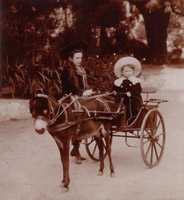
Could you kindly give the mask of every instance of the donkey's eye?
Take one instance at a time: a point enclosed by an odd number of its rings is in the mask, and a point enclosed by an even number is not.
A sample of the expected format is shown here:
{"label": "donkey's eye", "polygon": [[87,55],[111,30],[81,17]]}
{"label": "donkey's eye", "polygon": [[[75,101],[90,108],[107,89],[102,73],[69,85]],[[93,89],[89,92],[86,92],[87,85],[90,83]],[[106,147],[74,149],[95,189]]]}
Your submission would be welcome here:
{"label": "donkey's eye", "polygon": [[43,111],[44,114],[47,114],[48,112],[47,108],[46,110],[45,108]]}

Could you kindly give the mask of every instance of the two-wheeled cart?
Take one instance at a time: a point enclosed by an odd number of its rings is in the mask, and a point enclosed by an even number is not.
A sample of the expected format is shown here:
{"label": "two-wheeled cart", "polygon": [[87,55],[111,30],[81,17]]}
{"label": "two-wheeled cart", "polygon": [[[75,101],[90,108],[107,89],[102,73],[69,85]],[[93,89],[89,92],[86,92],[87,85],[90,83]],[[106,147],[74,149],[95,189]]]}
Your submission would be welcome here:
{"label": "two-wheeled cart", "polygon": [[[167,100],[157,99],[149,99],[148,96],[150,93],[154,93],[157,91],[156,88],[143,88],[142,93],[146,95],[146,99],[141,103],[141,107],[139,112],[132,122],[128,124],[126,120],[126,110],[120,103],[116,110],[111,112],[95,113],[98,115],[105,116],[104,120],[111,118],[111,143],[114,136],[115,137],[121,137],[125,138],[125,143],[129,146],[127,142],[128,138],[136,138],[140,139],[140,150],[142,158],[145,164],[150,168],[154,167],[159,164],[163,155],[165,144],[166,135],[165,128],[164,120],[161,113],[158,109],[159,104],[163,102],[167,102]],[[90,158],[96,161],[99,161],[99,153],[98,146],[94,138],[92,138],[85,141],[86,150]],[[114,107],[116,106],[112,103],[110,107]],[[104,147],[104,153],[105,151],[105,145]],[[106,156],[106,153],[103,154]]]}

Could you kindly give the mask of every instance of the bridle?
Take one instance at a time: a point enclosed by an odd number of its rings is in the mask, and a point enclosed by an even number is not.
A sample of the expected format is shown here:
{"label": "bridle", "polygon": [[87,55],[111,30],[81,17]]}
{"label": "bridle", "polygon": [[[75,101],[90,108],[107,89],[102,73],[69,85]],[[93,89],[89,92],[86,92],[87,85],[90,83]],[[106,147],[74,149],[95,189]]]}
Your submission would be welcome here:
{"label": "bridle", "polygon": [[[71,96],[71,94],[65,96],[57,102],[55,99],[50,96],[40,93],[42,94],[35,94],[35,97],[42,97],[47,99],[48,100],[49,110],[49,117],[47,121],[47,126],[51,126],[54,125],[54,124],[59,117],[64,113],[65,117],[65,123],[69,122],[68,121],[67,109],[75,102],[74,100],[69,103],[70,104],[63,103],[63,101]],[[54,107],[54,106],[52,105],[54,104],[58,105],[58,107],[56,111]],[[41,118],[43,117],[38,117]]]}

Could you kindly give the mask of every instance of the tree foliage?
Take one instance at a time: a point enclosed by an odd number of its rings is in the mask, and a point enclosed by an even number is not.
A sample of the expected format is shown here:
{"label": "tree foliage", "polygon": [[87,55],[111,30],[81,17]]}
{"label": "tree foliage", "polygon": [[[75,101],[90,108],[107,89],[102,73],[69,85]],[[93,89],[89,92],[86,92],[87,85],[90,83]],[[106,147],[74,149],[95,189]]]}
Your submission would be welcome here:
{"label": "tree foliage", "polygon": [[[56,74],[52,76],[50,75],[54,73],[53,69],[54,70],[60,66],[60,59],[57,53],[53,48],[48,54],[49,46],[48,41],[51,39],[50,32],[54,27],[52,20],[49,16],[51,11],[58,6],[57,1],[45,0],[47,1],[38,1],[34,0],[30,1],[22,0],[3,0],[2,3],[2,12],[1,16],[2,20],[1,51],[2,52],[1,57],[2,57],[1,64],[1,80],[5,81],[1,83],[1,87],[11,85],[12,89],[12,96],[28,96],[33,92],[33,88],[35,88],[35,85],[39,86],[41,83],[48,84]],[[54,84],[58,91],[60,91],[58,87],[60,80],[56,79],[57,84]],[[52,59],[55,58],[56,60]]]}
{"label": "tree foliage", "polygon": [[[103,52],[103,49],[107,49],[107,34],[106,29],[112,27],[117,27],[122,19],[126,17],[124,15],[122,12],[122,2],[115,0],[96,0],[90,1],[82,0],[78,1],[74,0],[69,1],[72,5],[75,20],[74,27],[75,32],[78,38],[82,38],[88,41],[89,41],[89,46],[95,48],[97,42],[95,37],[97,37],[98,36],[94,33],[98,28],[100,32],[99,37],[100,44],[99,45],[99,50],[100,48]],[[92,30],[94,31],[92,34]]]}
{"label": "tree foliage", "polygon": [[[107,1],[90,1],[90,6],[86,4],[86,1],[72,1],[44,0],[46,1],[38,0],[29,1],[25,0],[3,0],[2,5],[2,36],[3,40],[1,41],[2,51],[2,61],[1,78],[5,81],[0,85],[3,87],[10,85],[12,89],[12,96],[20,96],[27,97],[31,94],[33,94],[36,89],[41,86],[52,88],[53,94],[57,95],[61,93],[61,82],[59,74],[62,69],[62,64],[59,55],[59,49],[67,43],[71,42],[71,37],[73,40],[80,39],[86,39],[87,41],[91,41],[91,30],[97,26],[103,26],[103,30],[107,27],[118,23],[118,19],[112,16],[107,10],[111,8],[106,5]],[[54,12],[58,8],[63,8],[66,15],[68,6],[73,12],[72,19],[74,23],[72,27],[67,26],[67,21],[64,25],[64,31],[59,33],[58,37],[52,37],[52,33],[56,30],[58,21],[55,19],[59,16],[52,18],[50,14]],[[114,16],[116,11],[120,7],[116,6],[112,11],[113,15]],[[101,15],[102,8],[104,10],[103,15]],[[108,20],[110,24],[104,23]],[[112,7],[112,1],[108,1],[110,2]]]}
{"label": "tree foliage", "polygon": [[[132,54],[140,59],[148,55],[147,46],[137,40],[132,40],[130,34],[141,12],[143,16],[147,33],[150,61],[157,63],[163,63],[167,55],[167,47],[166,45],[167,31],[171,12],[176,14],[170,23],[169,32],[172,32],[172,28],[180,29],[179,17],[182,17],[182,10],[184,6],[181,0],[128,0],[131,3],[129,16],[127,16],[127,11],[124,5],[125,1],[117,0],[44,0],[2,0],[1,11],[1,77],[1,81],[0,86],[2,87],[11,85],[12,91],[12,96],[20,96],[27,97],[34,93],[37,88],[42,87],[49,88],[52,94],[58,96],[61,92],[61,84],[60,75],[63,65],[59,55],[60,49],[74,40],[83,39],[89,42],[89,52],[88,56],[99,54],[101,56],[107,55],[108,58],[114,60],[117,56],[108,57],[114,53],[127,54]],[[106,59],[102,60],[92,57],[85,64],[86,68],[91,75],[96,77],[104,84],[103,73],[108,74],[110,68],[112,71],[111,60]],[[173,43],[176,47],[182,48],[182,44],[183,38],[178,36]],[[139,11],[135,10],[132,5],[135,5]]]}

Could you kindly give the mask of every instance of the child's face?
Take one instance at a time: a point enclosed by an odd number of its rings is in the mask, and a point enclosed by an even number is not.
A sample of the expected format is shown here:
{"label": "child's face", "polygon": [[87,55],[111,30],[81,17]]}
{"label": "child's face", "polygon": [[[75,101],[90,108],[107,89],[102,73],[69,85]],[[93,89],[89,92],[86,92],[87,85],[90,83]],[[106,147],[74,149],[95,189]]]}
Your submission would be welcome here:
{"label": "child's face", "polygon": [[74,64],[76,66],[80,66],[80,63],[81,65],[83,55],[82,52],[78,52],[74,53],[72,58],[71,59],[71,60]]}
{"label": "child's face", "polygon": [[122,76],[126,78],[130,78],[133,74],[133,70],[132,67],[128,66],[124,66],[122,69]]}

